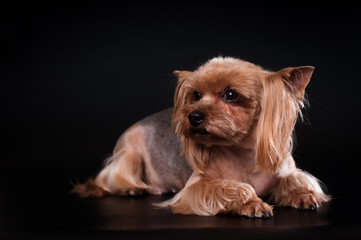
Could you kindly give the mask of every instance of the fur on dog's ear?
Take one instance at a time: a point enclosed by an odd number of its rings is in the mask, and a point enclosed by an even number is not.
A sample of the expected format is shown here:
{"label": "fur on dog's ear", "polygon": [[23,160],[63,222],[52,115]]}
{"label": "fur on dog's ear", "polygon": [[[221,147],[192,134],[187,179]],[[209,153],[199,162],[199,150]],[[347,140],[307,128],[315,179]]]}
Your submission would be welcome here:
{"label": "fur on dog's ear", "polygon": [[177,77],[179,82],[184,80],[188,77],[194,73],[190,71],[182,71],[176,70],[172,72],[174,73],[173,74]]}
{"label": "fur on dog's ear", "polygon": [[285,68],[279,71],[278,73],[285,81],[288,87],[298,98],[303,99],[304,99],[304,96],[305,90],[310,80],[312,75],[315,68],[312,66],[303,66],[299,67],[291,67]]}
{"label": "fur on dog's ear", "polygon": [[291,156],[293,145],[293,132],[298,116],[302,111],[305,89],[310,80],[314,68],[309,66],[303,66],[305,67],[286,68],[266,76],[263,82],[263,97],[261,107],[261,111],[258,123],[257,142],[257,159],[256,170],[264,172],[276,173],[282,166],[284,161]]}
{"label": "fur on dog's ear", "polygon": [[[182,146],[183,146],[183,150],[181,154],[186,156],[195,172],[202,174],[204,170],[205,166],[209,159],[210,153],[203,145],[196,143],[190,139],[183,136],[181,136]],[[185,103],[186,98],[185,83],[187,79],[193,75],[193,72],[189,71],[180,71],[176,70],[172,73],[178,78],[178,83],[175,91],[174,100],[174,107],[172,121],[172,129],[179,135],[179,129],[177,128],[177,124],[182,117],[182,113],[179,112],[182,107]]]}
{"label": "fur on dog's ear", "polygon": [[187,78],[191,76],[194,73],[190,71],[180,71],[176,70],[172,72],[177,78],[178,79],[178,83],[175,91],[174,98],[174,108],[173,112],[172,127],[174,131],[175,129],[175,116],[178,111],[183,104],[184,104],[185,98],[185,93],[182,89],[183,84]]}
{"label": "fur on dog's ear", "polygon": [[182,71],[176,70],[172,72],[177,78],[178,79],[178,83],[176,89],[174,97],[174,102],[176,103],[177,98],[178,100],[179,91],[184,82],[187,78],[193,74],[193,72],[189,71]]}
{"label": "fur on dog's ear", "polygon": [[211,153],[204,145],[196,143],[192,140],[181,135],[181,139],[183,148],[181,155],[185,155],[189,162],[195,172],[199,174],[203,174],[206,166],[210,157],[210,153]]}

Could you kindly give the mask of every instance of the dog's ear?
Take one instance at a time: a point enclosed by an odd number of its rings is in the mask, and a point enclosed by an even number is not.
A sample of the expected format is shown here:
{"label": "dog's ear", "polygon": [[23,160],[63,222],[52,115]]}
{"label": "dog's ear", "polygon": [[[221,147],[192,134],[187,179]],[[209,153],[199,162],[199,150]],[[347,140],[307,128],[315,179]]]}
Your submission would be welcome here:
{"label": "dog's ear", "polygon": [[180,71],[177,70],[173,71],[173,73],[178,79],[177,88],[176,86],[174,97],[174,105],[172,123],[172,128],[175,132],[175,127],[176,123],[175,122],[176,116],[179,110],[183,106],[185,102],[185,92],[183,87],[184,85],[185,80],[193,74],[193,72],[189,71]]}
{"label": "dog's ear", "polygon": [[176,70],[172,72],[174,73],[173,74],[177,77],[179,82],[183,81],[191,75],[194,73],[190,71],[182,71]]}
{"label": "dog's ear", "polygon": [[174,101],[176,102],[178,98],[179,92],[183,83],[187,78],[193,74],[193,72],[189,71],[182,71],[177,70],[173,71],[173,73],[177,78],[178,80],[178,82],[174,96]]}
{"label": "dog's ear", "polygon": [[311,77],[314,67],[307,67],[286,68],[268,75],[263,79],[263,95],[261,107],[261,111],[258,122],[257,145],[257,164],[256,168],[260,171],[266,172],[277,173],[287,158],[291,156],[293,145],[293,131],[299,115],[304,104],[303,102],[305,89]]}
{"label": "dog's ear", "polygon": [[298,98],[303,99],[304,99],[305,90],[309,82],[315,68],[312,66],[302,66],[300,67],[291,67],[285,68],[275,73],[281,76],[285,82],[288,89],[292,91]]}

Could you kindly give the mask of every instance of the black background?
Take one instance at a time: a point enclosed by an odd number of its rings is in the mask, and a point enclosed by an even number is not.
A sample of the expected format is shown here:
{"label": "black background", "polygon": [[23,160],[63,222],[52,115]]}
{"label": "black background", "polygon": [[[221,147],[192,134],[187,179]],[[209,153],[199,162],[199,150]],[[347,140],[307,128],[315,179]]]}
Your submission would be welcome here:
{"label": "black background", "polygon": [[[15,4],[1,8],[1,69],[0,73],[1,109],[1,187],[5,193],[0,200],[0,211],[23,211],[21,202],[36,197],[41,191],[63,199],[71,188],[69,181],[83,180],[97,173],[103,160],[110,154],[118,137],[131,124],[150,114],[171,106],[176,80],[172,74],[173,70],[193,70],[209,59],[216,56],[233,56],[252,62],[274,71],[291,66],[311,65],[317,67],[307,89],[310,106],[305,112],[307,123],[297,125],[297,146],[295,150],[295,158],[298,166],[310,172],[322,180],[336,199],[356,199],[360,194],[359,184],[360,136],[359,118],[361,111],[360,47],[361,39],[359,5],[316,4],[302,3],[293,5],[285,4],[249,4],[230,2],[185,3],[181,2],[167,3],[120,3],[103,1],[99,2],[69,3],[52,1],[46,4],[40,3]],[[3,223],[9,221],[9,215],[3,215]],[[350,200],[349,211],[353,210]]]}

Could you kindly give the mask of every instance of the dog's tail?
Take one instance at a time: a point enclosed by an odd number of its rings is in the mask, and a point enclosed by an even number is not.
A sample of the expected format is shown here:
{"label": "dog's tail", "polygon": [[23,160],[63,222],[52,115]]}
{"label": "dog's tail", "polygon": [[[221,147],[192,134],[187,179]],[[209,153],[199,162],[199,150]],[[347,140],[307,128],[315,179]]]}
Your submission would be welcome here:
{"label": "dog's tail", "polygon": [[144,159],[143,154],[139,146],[137,139],[140,134],[134,133],[136,129],[132,128],[125,132],[120,138],[115,148],[112,156],[105,160],[104,164],[105,166],[96,177],[95,179],[88,179],[85,183],[79,184],[75,184],[72,192],[77,194],[81,197],[102,197],[108,195],[140,195],[143,191],[149,187],[143,180],[144,178]]}

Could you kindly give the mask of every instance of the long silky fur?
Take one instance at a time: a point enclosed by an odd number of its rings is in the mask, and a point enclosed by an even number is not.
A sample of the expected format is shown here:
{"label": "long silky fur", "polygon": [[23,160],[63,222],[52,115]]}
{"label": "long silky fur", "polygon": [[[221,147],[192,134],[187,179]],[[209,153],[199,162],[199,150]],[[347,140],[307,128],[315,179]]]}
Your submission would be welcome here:
{"label": "long silky fur", "polygon": [[226,213],[241,214],[241,207],[251,199],[258,199],[253,188],[248,184],[232,180],[207,178],[203,178],[196,174],[193,174],[184,189],[171,199],[167,201],[154,205],[160,207],[169,207],[174,213],[189,214],[195,214],[203,216],[213,216],[222,213]]}
{"label": "long silky fur", "polygon": [[290,75],[275,73],[267,77],[263,83],[263,91],[262,108],[258,123],[257,144],[257,164],[256,168],[258,171],[276,173],[280,168],[288,156],[292,154],[293,144],[293,132],[297,119],[298,115],[302,115],[301,109],[304,106],[303,101],[305,99],[299,99],[289,92],[285,86],[289,85],[288,79]]}
{"label": "long silky fur", "polygon": [[[293,141],[293,133],[298,117],[302,117],[301,111],[305,104],[304,91],[313,72],[313,67],[309,66],[294,68],[285,68],[278,72],[269,72],[260,67],[242,60],[230,58],[214,58],[195,71],[198,75],[194,77],[194,72],[182,71],[173,71],[179,81],[175,92],[172,122],[172,130],[181,137],[183,150],[182,154],[186,156],[194,172],[182,190],[171,199],[154,205],[160,207],[169,208],[176,213],[208,216],[223,213],[229,213],[254,217],[272,217],[272,207],[262,201],[257,195],[260,192],[269,193],[276,204],[300,208],[305,202],[309,208],[318,206],[323,202],[328,202],[332,198],[324,193],[321,182],[310,174],[297,168],[292,157]],[[142,130],[135,125],[124,132],[104,168],[94,180],[90,179],[86,183],[76,185],[73,191],[84,197],[91,196],[99,197],[109,194],[131,195],[129,191],[140,189],[153,194],[159,194],[157,188],[161,187],[162,183],[151,163]],[[191,111],[200,110],[214,115],[205,120],[205,130],[220,138],[210,142],[208,136],[200,140],[192,136],[187,116]],[[218,94],[231,86],[236,86],[240,79],[242,83],[239,87],[246,100],[237,108],[220,100]],[[217,153],[214,147],[236,147],[252,154],[226,155],[225,159]],[[199,91],[212,93],[199,102],[193,103],[189,97],[200,82],[204,88]],[[225,160],[233,161],[229,168],[223,167]],[[269,187],[268,183],[273,184],[272,178],[277,178],[277,183]],[[260,190],[259,184],[272,190]],[[258,182],[249,180],[257,175]],[[217,160],[221,161],[219,165],[211,165]],[[248,163],[240,166],[240,161]],[[215,90],[208,90],[212,85]],[[241,173],[243,178],[237,178]]]}

